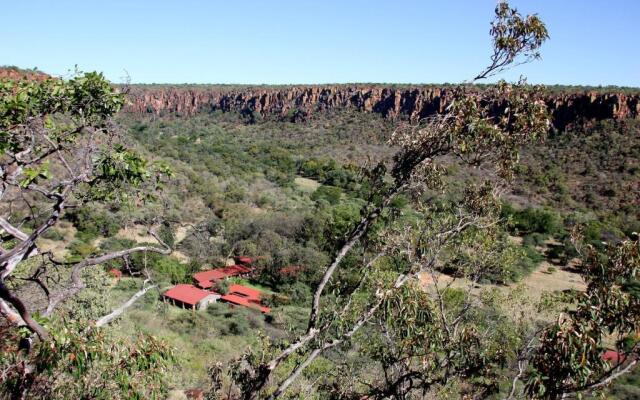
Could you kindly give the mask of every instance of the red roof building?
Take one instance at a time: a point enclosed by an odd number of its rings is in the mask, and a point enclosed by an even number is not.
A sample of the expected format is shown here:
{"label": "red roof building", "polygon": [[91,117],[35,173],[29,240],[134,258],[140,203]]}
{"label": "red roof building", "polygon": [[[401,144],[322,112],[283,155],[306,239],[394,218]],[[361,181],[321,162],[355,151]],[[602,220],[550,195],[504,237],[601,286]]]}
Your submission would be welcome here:
{"label": "red roof building", "polygon": [[220,300],[236,305],[244,306],[246,307],[256,309],[264,313],[270,313],[270,308],[262,305],[259,300],[247,298],[247,297],[240,296],[236,294],[229,294],[227,295],[221,296]]}
{"label": "red roof building", "polygon": [[211,270],[204,271],[196,273],[193,276],[196,281],[198,286],[203,289],[208,289],[213,287],[213,282],[224,279],[230,277],[237,276],[241,276],[246,274],[252,270],[244,266],[240,265],[231,265],[233,266],[224,267]]}
{"label": "red roof building", "polygon": [[207,271],[199,272],[194,274],[193,276],[196,282],[197,286],[203,289],[208,289],[213,287],[213,282],[216,281],[221,280],[229,276],[223,272],[219,270],[209,270]]}
{"label": "red roof building", "polygon": [[234,258],[237,263],[244,265],[250,265],[252,264],[254,260],[250,257],[246,256],[236,256]]}
{"label": "red roof building", "polygon": [[232,304],[239,305],[260,310],[263,313],[270,313],[270,308],[262,305],[260,300],[263,294],[259,290],[240,285],[234,284],[229,287],[228,293],[220,298],[221,300]]}
{"label": "red roof building", "polygon": [[202,290],[192,285],[186,284],[180,284],[171,288],[164,293],[163,296],[174,303],[174,304],[193,309],[200,309],[205,308],[210,303],[216,302],[220,295],[210,291]]}
{"label": "red roof building", "polygon": [[230,286],[228,290],[228,294],[232,294],[251,299],[256,300],[260,300],[262,294],[259,290],[255,289],[245,286],[236,284]]}
{"label": "red roof building", "polygon": [[261,303],[262,291],[238,284],[230,285],[227,294],[222,296],[210,290],[216,281],[235,276],[241,276],[251,271],[251,269],[244,265],[233,265],[229,266],[195,273],[193,277],[198,287],[193,285],[183,284],[178,285],[166,291],[163,296],[177,305],[193,309],[198,308],[198,309],[205,308],[208,304],[216,301],[219,299],[231,304],[243,306],[259,310],[263,313],[270,313],[270,308],[265,306]]}

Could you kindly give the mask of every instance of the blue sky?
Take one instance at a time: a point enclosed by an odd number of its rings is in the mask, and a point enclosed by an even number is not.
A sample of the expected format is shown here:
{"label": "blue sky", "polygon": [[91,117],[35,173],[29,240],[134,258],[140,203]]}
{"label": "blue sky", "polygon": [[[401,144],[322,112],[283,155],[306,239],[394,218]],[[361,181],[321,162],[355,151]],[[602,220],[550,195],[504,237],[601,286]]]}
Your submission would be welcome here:
{"label": "blue sky", "polygon": [[[77,64],[80,70],[102,70],[111,81],[121,82],[126,70],[134,83],[262,83],[273,84],[368,82],[423,83],[459,82],[471,78],[488,60],[490,45],[488,30],[496,0],[323,0],[163,1],[105,0],[5,1],[0,8],[0,64],[40,69],[58,75],[64,74]],[[542,48],[543,60],[502,76],[513,80],[523,73],[534,83],[640,86],[640,0],[512,0],[511,4],[524,13],[537,12],[547,24],[552,39]]]}

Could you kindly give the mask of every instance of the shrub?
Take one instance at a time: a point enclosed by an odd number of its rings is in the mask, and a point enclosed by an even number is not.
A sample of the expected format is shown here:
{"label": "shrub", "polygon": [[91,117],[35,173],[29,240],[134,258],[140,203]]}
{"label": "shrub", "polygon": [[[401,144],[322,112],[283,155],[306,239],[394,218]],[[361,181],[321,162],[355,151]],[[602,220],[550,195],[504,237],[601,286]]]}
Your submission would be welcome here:
{"label": "shrub", "polygon": [[116,251],[126,249],[135,246],[136,242],[130,239],[111,237],[113,238],[106,238],[100,242],[100,249],[103,251]]}
{"label": "shrub", "polygon": [[551,210],[527,207],[521,210],[518,210],[509,205],[503,205],[502,210],[503,217],[511,218],[509,226],[514,234],[520,234],[537,233],[547,235],[554,235],[560,232],[562,227],[561,223],[561,219],[558,214]]}
{"label": "shrub", "polygon": [[319,201],[323,200],[331,205],[335,205],[339,203],[341,198],[342,192],[340,188],[333,186],[322,185],[312,194],[311,199],[315,201]]}
{"label": "shrub", "polygon": [[237,336],[246,334],[250,329],[250,324],[248,320],[248,314],[253,310],[235,309],[223,314],[226,320],[222,327],[221,332],[224,335],[233,335]]}
{"label": "shrub", "polygon": [[526,246],[522,246],[520,255],[515,262],[510,268],[508,277],[510,281],[515,282],[520,281],[524,277],[531,273],[545,258],[533,247],[524,245]]}
{"label": "shrub", "polygon": [[242,187],[232,184],[227,187],[224,193],[225,198],[227,201],[234,202],[240,202],[244,200],[246,196],[246,191]]}
{"label": "shrub", "polygon": [[90,255],[94,253],[96,249],[92,244],[87,242],[83,240],[75,239],[69,246],[70,259],[75,260],[79,260],[85,258]]}
{"label": "shrub", "polygon": [[[158,279],[168,281],[174,284],[181,283],[190,282],[190,276],[195,267],[191,264],[183,264],[176,258],[152,252],[137,252],[129,256],[128,263],[129,268],[133,271],[142,271],[146,268],[154,272],[154,277]],[[100,247],[104,251],[115,251],[130,247],[129,244],[136,244],[132,241],[127,239],[111,238],[102,242]],[[109,262],[106,266],[110,268],[113,267],[120,269],[124,267],[124,262],[121,260],[114,260]],[[144,246],[149,244],[140,244]]]}
{"label": "shrub", "polygon": [[183,264],[173,257],[161,256],[157,257],[153,257],[151,262],[147,261],[148,267],[161,277],[167,280],[174,284],[189,282],[190,280],[190,269],[188,265]]}
{"label": "shrub", "polygon": [[80,234],[84,234],[85,241],[86,240],[97,237],[101,235],[106,237],[110,237],[116,234],[119,230],[121,226],[121,221],[116,216],[104,211],[90,209],[86,207],[83,207],[66,213],[65,218],[71,222],[72,222]]}
{"label": "shrub", "polygon": [[264,193],[260,195],[256,201],[256,205],[261,208],[264,208],[275,205],[275,201],[272,195],[268,193]]}
{"label": "shrub", "polygon": [[56,241],[60,241],[64,240],[64,235],[58,230],[54,228],[52,228],[45,232],[42,236],[42,237],[50,240]]}
{"label": "shrub", "polygon": [[159,229],[158,234],[161,240],[163,240],[168,246],[173,247],[175,243],[175,237],[172,228],[167,223],[161,225]]}
{"label": "shrub", "polygon": [[228,293],[230,285],[228,280],[227,279],[223,279],[215,282],[213,287],[216,292],[222,295],[226,295]]}
{"label": "shrub", "polygon": [[212,236],[216,235],[219,231],[222,223],[221,219],[215,216],[207,221],[206,222],[204,228],[205,226],[206,231]]}
{"label": "shrub", "polygon": [[523,245],[535,247],[536,246],[540,246],[544,245],[544,242],[546,238],[546,235],[539,233],[531,233],[533,234],[528,234],[523,237]]}
{"label": "shrub", "polygon": [[298,282],[291,284],[282,286],[279,288],[281,292],[285,294],[289,297],[291,302],[295,305],[302,305],[306,304],[311,297],[311,289],[306,285],[300,282]]}
{"label": "shrub", "polygon": [[[168,390],[168,377],[167,372],[175,361],[173,350],[166,343],[146,334],[139,333],[131,337],[115,338],[105,335],[100,329],[87,329],[85,324],[71,323],[65,320],[63,325],[54,319],[48,327],[52,338],[47,341],[36,341],[28,352],[19,352],[12,349],[0,349],[0,368],[4,371],[0,394],[0,398],[63,399],[83,398],[106,399],[124,399],[165,398]],[[21,332],[17,329],[5,329],[3,333],[3,339],[20,340]]]}
{"label": "shrub", "polygon": [[562,244],[558,245],[550,245],[547,254],[547,258],[553,260],[558,260],[559,263],[563,265],[567,265],[568,261],[573,258],[578,256],[578,253],[575,247],[570,238],[566,237],[568,238],[564,238]]}

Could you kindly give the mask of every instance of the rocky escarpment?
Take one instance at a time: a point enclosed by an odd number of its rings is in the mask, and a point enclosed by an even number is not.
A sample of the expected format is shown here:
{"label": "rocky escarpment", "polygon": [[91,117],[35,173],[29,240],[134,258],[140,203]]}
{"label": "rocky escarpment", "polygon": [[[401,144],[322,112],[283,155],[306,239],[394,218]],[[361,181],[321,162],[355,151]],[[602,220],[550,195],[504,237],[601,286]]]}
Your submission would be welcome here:
{"label": "rocky escarpment", "polygon": [[[451,88],[424,87],[406,88],[371,86],[336,85],[332,86],[285,87],[250,87],[233,89],[217,86],[205,87],[170,87],[134,86],[129,91],[129,103],[125,110],[130,112],[155,114],[178,113],[184,115],[221,110],[225,112],[234,111],[249,115],[272,116],[279,118],[295,119],[307,117],[314,113],[326,110],[347,108],[363,112],[379,113],[385,117],[393,119],[404,117],[415,120],[443,111],[451,99],[453,92]],[[547,99],[555,127],[562,129],[574,122],[607,119],[640,118],[640,94],[585,92],[550,94]]]}
{"label": "rocky escarpment", "polygon": [[0,67],[0,80],[19,80],[24,79],[40,81],[44,80],[51,77],[49,75],[37,70],[33,70],[23,69],[16,67]]}

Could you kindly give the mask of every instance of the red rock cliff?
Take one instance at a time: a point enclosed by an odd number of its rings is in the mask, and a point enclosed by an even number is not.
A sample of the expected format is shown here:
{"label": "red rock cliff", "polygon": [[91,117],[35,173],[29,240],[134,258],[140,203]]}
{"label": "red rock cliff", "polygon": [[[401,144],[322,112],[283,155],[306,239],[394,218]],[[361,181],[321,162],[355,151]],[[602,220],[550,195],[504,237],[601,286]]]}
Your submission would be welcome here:
{"label": "red rock cliff", "polygon": [[22,69],[15,67],[0,67],[0,80],[17,80],[26,79],[40,81],[44,80],[50,77],[50,76],[42,72],[35,70],[28,70]]}
{"label": "red rock cliff", "polygon": [[[226,112],[233,111],[247,114],[256,113],[264,117],[269,116],[284,118],[306,117],[315,112],[321,112],[328,109],[347,108],[363,112],[379,113],[387,118],[407,117],[413,120],[443,111],[452,95],[451,89],[431,87],[401,88],[373,86],[339,85],[335,86],[320,86],[273,88],[250,88],[230,89],[222,87],[155,87],[135,86],[131,88],[129,95],[129,103],[125,110],[129,112],[158,114],[177,113],[185,115],[218,110]],[[547,102],[552,113],[555,126],[562,129],[572,122],[604,119],[639,118],[640,112],[640,94],[581,92],[549,95]]]}

